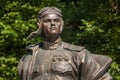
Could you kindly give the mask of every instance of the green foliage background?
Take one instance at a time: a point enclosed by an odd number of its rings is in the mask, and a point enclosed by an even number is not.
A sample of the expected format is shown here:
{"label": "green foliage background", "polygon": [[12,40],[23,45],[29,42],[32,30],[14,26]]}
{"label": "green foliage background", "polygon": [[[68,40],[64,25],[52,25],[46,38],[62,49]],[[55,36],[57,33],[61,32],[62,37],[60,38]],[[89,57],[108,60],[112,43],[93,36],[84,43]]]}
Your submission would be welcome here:
{"label": "green foliage background", "polygon": [[120,80],[120,51],[120,5],[119,0],[68,0],[20,0],[0,0],[0,51],[0,80],[19,80],[18,77],[17,66],[18,62],[22,56],[26,53],[24,49],[27,45],[39,42],[42,40],[40,38],[36,38],[30,41],[29,42],[26,38],[31,32],[36,30],[37,28],[36,24],[38,11],[42,8],[46,6],[55,6],[59,8],[63,11],[63,18],[65,22],[64,30],[62,36],[63,41],[74,44],[79,45],[85,46],[87,49],[93,53],[98,54],[107,55],[113,58],[113,63],[111,66],[109,70],[110,74],[113,76],[114,80]]}

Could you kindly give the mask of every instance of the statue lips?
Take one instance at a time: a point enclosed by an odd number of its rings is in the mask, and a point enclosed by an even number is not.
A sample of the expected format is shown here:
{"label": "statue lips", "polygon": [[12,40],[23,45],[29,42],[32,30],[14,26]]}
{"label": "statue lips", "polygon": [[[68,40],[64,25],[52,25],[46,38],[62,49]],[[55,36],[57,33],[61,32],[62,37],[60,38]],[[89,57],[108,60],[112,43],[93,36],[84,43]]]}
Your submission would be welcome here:
{"label": "statue lips", "polygon": [[57,30],[56,26],[51,26],[50,30],[52,31],[56,31]]}

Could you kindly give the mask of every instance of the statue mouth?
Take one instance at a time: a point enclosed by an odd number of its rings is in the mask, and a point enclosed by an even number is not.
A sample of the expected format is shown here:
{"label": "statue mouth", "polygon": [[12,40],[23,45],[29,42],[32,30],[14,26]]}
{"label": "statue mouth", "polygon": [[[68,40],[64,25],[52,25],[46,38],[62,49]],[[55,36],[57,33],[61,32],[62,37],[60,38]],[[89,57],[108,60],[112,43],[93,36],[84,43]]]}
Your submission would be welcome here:
{"label": "statue mouth", "polygon": [[52,30],[56,30],[58,29],[54,26],[53,26],[49,29]]}

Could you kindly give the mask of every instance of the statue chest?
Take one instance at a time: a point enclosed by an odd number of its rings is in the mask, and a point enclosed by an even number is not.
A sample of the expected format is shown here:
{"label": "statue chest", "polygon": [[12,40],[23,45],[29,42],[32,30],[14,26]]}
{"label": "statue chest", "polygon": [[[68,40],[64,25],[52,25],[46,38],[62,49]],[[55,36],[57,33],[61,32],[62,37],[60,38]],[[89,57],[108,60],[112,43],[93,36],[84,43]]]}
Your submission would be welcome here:
{"label": "statue chest", "polygon": [[42,49],[38,50],[38,52],[35,59],[33,70],[32,76],[33,80],[43,80],[41,79],[46,80],[58,80],[56,79],[61,80],[75,80],[74,78],[75,76],[73,71],[74,71],[73,67],[74,65],[73,63],[71,54],[72,54],[71,52],[63,49],[64,50],[40,50]]}

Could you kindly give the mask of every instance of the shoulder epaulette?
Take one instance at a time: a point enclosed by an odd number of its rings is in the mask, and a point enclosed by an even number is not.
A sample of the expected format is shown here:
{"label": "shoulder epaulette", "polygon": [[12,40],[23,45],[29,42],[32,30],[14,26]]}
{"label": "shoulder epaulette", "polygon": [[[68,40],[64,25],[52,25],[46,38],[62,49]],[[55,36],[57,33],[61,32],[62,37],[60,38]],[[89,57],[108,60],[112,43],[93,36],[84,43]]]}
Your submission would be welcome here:
{"label": "shoulder epaulette", "polygon": [[35,51],[40,47],[41,43],[36,43],[38,44],[33,44],[26,47],[25,50],[28,51]]}
{"label": "shoulder epaulette", "polygon": [[79,46],[67,43],[64,42],[63,44],[63,48],[74,51],[80,51],[86,48]]}

